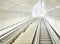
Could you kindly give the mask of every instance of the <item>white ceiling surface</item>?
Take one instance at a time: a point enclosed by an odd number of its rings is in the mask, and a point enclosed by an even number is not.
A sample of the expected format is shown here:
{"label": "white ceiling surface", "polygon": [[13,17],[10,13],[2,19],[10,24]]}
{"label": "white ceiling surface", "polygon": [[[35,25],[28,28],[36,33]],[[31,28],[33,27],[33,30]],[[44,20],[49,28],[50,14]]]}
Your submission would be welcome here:
{"label": "white ceiling surface", "polygon": [[51,16],[49,17],[60,19],[59,16],[60,18],[60,0],[43,0],[43,1],[45,5],[45,7],[44,7],[47,11],[47,16]]}
{"label": "white ceiling surface", "polygon": [[0,11],[13,11],[26,12],[31,12],[34,5],[37,1],[38,0],[0,0]]}
{"label": "white ceiling surface", "polygon": [[[4,14],[8,12],[32,12],[32,10],[35,4],[37,4],[38,1],[41,1],[41,0],[0,0],[0,12],[3,12]],[[42,0],[42,1],[44,3],[45,6],[44,7],[47,11],[50,11],[48,12],[49,15],[55,14],[53,16],[60,16],[59,14],[60,14],[60,0]],[[5,13],[4,12],[5,12]]]}
{"label": "white ceiling surface", "polygon": [[46,9],[57,8],[55,7],[60,6],[60,0],[43,0],[45,3],[44,2]]}

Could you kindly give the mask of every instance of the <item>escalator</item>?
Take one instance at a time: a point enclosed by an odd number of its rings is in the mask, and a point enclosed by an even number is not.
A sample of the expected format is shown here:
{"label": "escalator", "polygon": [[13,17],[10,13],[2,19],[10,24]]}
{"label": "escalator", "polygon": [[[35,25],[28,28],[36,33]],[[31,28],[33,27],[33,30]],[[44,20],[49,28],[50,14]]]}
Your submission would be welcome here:
{"label": "escalator", "polygon": [[40,37],[39,44],[53,44],[48,32],[48,31],[45,24],[43,20],[41,20],[41,22],[40,27],[41,25],[40,32]]}
{"label": "escalator", "polygon": [[[60,39],[58,35],[57,37],[57,35],[53,29],[48,23],[47,21],[46,21],[42,18],[38,18],[37,20],[36,18],[34,22],[34,19],[30,20],[27,22],[28,21],[25,22],[21,25],[18,26],[20,27],[15,29],[17,30],[12,33],[9,33],[8,36],[4,36],[1,40],[0,38],[0,44],[60,44]],[[20,35],[20,33],[21,33],[21,34]],[[15,36],[12,36],[13,35]]]}

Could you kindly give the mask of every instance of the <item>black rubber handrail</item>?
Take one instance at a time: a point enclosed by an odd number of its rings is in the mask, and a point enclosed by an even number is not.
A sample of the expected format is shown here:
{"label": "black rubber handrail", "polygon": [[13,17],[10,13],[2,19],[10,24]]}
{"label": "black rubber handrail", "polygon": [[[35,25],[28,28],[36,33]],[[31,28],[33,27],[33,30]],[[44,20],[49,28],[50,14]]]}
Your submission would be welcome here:
{"label": "black rubber handrail", "polygon": [[34,44],[35,37],[37,32],[38,26],[37,24],[36,30],[32,41],[32,44]]}
{"label": "black rubber handrail", "polygon": [[60,40],[60,36],[50,24],[46,19],[45,19],[52,29],[55,33]]}
{"label": "black rubber handrail", "polygon": [[60,36],[59,35],[49,23],[50,26],[56,34],[60,40]]}

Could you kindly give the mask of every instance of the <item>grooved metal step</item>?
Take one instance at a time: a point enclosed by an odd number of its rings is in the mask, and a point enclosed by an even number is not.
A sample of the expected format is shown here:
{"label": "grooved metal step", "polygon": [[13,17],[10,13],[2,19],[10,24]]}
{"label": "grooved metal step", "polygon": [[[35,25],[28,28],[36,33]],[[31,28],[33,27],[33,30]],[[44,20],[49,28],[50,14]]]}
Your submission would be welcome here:
{"label": "grooved metal step", "polygon": [[50,39],[40,39],[41,41],[44,40],[50,41]]}
{"label": "grooved metal step", "polygon": [[41,38],[40,43],[51,43],[51,40],[49,39],[42,39]]}

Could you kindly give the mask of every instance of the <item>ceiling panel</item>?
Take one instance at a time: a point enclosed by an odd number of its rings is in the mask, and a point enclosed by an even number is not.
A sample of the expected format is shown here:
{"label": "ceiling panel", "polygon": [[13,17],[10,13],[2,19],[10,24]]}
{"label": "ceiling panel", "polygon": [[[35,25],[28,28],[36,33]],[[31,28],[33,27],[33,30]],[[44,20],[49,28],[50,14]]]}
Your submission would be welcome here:
{"label": "ceiling panel", "polygon": [[5,10],[3,11],[7,10],[10,11],[8,10],[12,11],[10,10],[17,11],[30,11],[31,13],[33,6],[39,1],[37,0],[2,0],[4,1],[0,0],[0,10]]}

